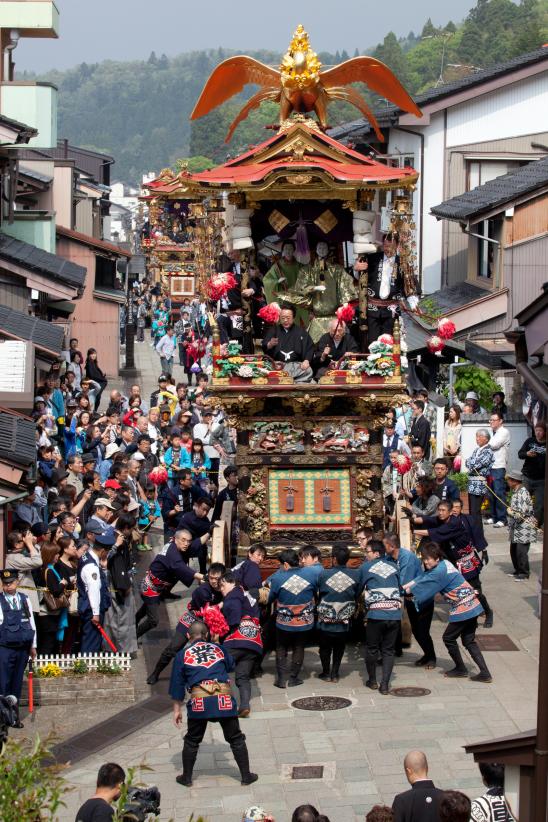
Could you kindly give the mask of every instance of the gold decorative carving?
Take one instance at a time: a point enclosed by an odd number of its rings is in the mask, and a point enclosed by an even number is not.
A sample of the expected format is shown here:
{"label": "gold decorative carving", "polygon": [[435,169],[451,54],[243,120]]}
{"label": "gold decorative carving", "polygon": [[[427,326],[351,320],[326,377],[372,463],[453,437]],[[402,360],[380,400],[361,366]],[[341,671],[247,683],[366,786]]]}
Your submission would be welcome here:
{"label": "gold decorative carving", "polygon": [[287,175],[286,179],[288,183],[294,186],[298,186],[305,185],[313,179],[313,175],[305,174],[296,174],[292,175]]}
{"label": "gold decorative carving", "polygon": [[355,519],[357,528],[370,528],[374,525],[372,519],[373,513],[373,503],[375,495],[370,489],[371,480],[374,472],[370,469],[364,469],[360,468],[356,473],[356,494],[355,501],[356,510]]}
{"label": "gold decorative carving", "polygon": [[299,414],[318,414],[327,408],[331,400],[330,396],[326,397],[322,396],[314,396],[307,393],[300,396],[293,396],[283,400],[288,403],[295,413]]}
{"label": "gold decorative carving", "polygon": [[268,533],[268,522],[266,498],[266,470],[262,467],[251,471],[251,483],[245,495],[240,493],[239,498],[239,510],[240,516],[245,523],[245,530],[252,542],[262,541]]}

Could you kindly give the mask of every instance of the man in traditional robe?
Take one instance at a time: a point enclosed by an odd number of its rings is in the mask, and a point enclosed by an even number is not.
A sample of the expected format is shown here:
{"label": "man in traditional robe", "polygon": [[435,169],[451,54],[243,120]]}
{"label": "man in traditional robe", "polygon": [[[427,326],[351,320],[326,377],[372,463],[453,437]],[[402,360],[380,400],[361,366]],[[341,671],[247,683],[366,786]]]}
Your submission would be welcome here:
{"label": "man in traditional robe", "polygon": [[294,288],[285,297],[286,302],[296,306],[308,309],[312,318],[308,328],[309,333],[315,344],[327,332],[329,321],[334,318],[337,308],[344,304],[358,299],[357,289],[354,281],[342,266],[328,260],[328,245],[324,242],[318,242],[316,249],[316,259],[312,264],[302,269],[298,277]]}
{"label": "man in traditional robe", "polygon": [[276,361],[284,364],[282,369],[292,376],[295,382],[310,382],[313,376],[311,362],[314,350],[314,346],[311,338],[307,331],[295,325],[295,309],[291,306],[284,306],[280,313],[280,319],[278,324],[269,329],[262,343],[263,352]]}
{"label": "man in traditional robe", "polygon": [[329,368],[334,367],[337,362],[349,352],[358,352],[358,345],[352,336],[348,331],[345,323],[336,319],[330,320],[327,333],[323,334],[316,345],[312,365],[317,379],[325,374]]}
{"label": "man in traditional robe", "polygon": [[[285,300],[286,294],[294,288],[300,272],[301,266],[295,258],[295,243],[291,240],[284,240],[281,251],[281,258],[270,267],[263,279],[263,288],[267,303],[277,302],[281,305]],[[308,326],[308,312],[299,308],[296,312],[296,324],[304,327]]]}
{"label": "man in traditional robe", "polygon": [[418,303],[418,298],[414,292],[414,284],[406,281],[401,267],[400,258],[397,252],[398,239],[396,235],[388,234],[384,236],[382,250],[366,255],[366,260],[356,262],[355,269],[358,273],[368,271],[367,298],[367,311],[368,343],[374,342],[382,334],[392,334],[395,318],[400,312],[400,305],[406,297],[410,306],[414,310]]}

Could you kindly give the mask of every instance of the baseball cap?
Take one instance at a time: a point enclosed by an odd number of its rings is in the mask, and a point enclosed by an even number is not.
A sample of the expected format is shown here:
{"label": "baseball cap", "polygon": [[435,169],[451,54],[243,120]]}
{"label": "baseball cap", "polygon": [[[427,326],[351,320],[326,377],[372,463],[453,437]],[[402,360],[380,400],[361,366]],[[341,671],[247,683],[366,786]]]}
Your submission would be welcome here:
{"label": "baseball cap", "polygon": [[130,499],[130,501],[128,505],[127,504],[127,509],[128,513],[134,511],[139,510],[140,506],[134,499]]}
{"label": "baseball cap", "polygon": [[107,488],[111,488],[116,490],[120,490],[122,486],[121,485],[117,480],[113,479],[109,479],[105,482],[104,487]]}
{"label": "baseball cap", "polygon": [[91,519],[87,521],[84,525],[83,529],[83,533],[100,534],[104,532],[105,528],[96,520]]}

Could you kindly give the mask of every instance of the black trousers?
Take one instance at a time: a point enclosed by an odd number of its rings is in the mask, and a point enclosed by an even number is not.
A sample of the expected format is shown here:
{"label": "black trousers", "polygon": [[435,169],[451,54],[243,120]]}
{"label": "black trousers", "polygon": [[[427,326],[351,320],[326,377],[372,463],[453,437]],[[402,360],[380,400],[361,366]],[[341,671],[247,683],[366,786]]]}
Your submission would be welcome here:
{"label": "black trousers", "polygon": [[486,663],[475,638],[478,618],[473,617],[466,620],[455,622],[450,622],[444,632],[443,639],[449,654],[454,662],[456,667],[465,671],[466,667],[464,663],[460,649],[457,643],[459,636],[463,646],[468,652],[482,673],[489,673]]}
{"label": "black trousers", "polygon": [[401,626],[401,620],[393,620],[375,619],[368,618],[366,627],[365,660],[369,678],[375,681],[376,677],[376,662],[380,652],[382,659],[382,682],[388,684],[393,669],[396,643],[398,632]]}
{"label": "black trousers", "polygon": [[486,616],[492,614],[491,609],[482,589],[482,586],[479,575],[472,580],[468,580],[469,584],[472,586],[477,593],[479,601],[483,608]]}
{"label": "black trousers", "polygon": [[513,542],[510,546],[510,554],[514,569],[518,574],[522,574],[529,577],[530,573],[528,554],[530,547],[530,543],[521,543]]}
{"label": "black trousers", "polygon": [[240,710],[245,709],[249,709],[250,705],[251,691],[251,687],[250,676],[254,665],[259,656],[251,651],[240,649],[230,649],[230,653],[236,663],[235,668],[235,682],[239,692]]}
{"label": "black trousers", "polygon": [[[208,719],[202,719],[188,718],[187,723],[187,731],[184,737],[184,745],[194,751],[197,752],[207,729]],[[226,742],[232,745],[245,742],[245,736],[240,728],[239,722],[237,717],[228,717],[216,720],[221,726]]]}
{"label": "black trousers", "polygon": [[323,630],[318,630],[319,648],[319,653],[322,666],[322,673],[329,674],[331,669],[332,676],[338,676],[340,666],[344,653],[349,631],[343,631],[339,632]]}
{"label": "black trousers", "polygon": [[484,500],[484,495],[468,494],[470,514],[481,533],[482,537],[484,535],[483,526],[483,519],[481,510]]}
{"label": "black trousers", "polygon": [[136,614],[136,618],[137,636],[138,638],[150,630],[155,628],[159,622],[159,616],[158,612],[160,604],[160,596],[156,597],[142,597],[142,604]]}
{"label": "black trousers", "polygon": [[392,334],[394,326],[394,315],[388,308],[379,306],[375,311],[367,310],[368,340],[369,344],[374,341],[376,341],[381,334]]}
{"label": "black trousers", "polygon": [[169,643],[162,652],[156,666],[160,670],[166,668],[179,651],[183,648],[187,641],[187,638],[183,632],[178,630],[175,630]]}
{"label": "black trousers", "polygon": [[426,660],[436,662],[436,654],[432,638],[430,634],[430,630],[434,609],[434,602],[418,611],[413,601],[405,598],[405,606],[411,625],[413,635],[420,647]]}
{"label": "black trousers", "polygon": [[304,659],[305,646],[312,635],[312,630],[300,631],[286,631],[276,628],[276,659],[278,678],[286,679],[288,672],[292,679],[298,678]]}
{"label": "black trousers", "polygon": [[194,557],[198,558],[199,566],[199,572],[205,575],[207,567],[207,545],[200,545],[200,548],[190,548],[186,554],[186,557]]}

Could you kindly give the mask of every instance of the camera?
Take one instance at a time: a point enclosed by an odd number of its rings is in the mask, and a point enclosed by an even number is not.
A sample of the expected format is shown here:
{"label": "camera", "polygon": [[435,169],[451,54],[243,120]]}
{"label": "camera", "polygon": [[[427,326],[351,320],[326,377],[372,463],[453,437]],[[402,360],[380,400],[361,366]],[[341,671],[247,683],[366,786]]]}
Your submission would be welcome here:
{"label": "camera", "polygon": [[8,737],[8,729],[11,727],[20,727],[20,721],[18,703],[17,698],[11,694],[7,696],[0,696],[0,755],[2,754]]}
{"label": "camera", "polygon": [[123,822],[144,822],[150,814],[158,816],[160,812],[160,806],[161,796],[157,786],[151,786],[146,788],[132,787],[129,789],[125,806],[122,813],[122,818]]}

